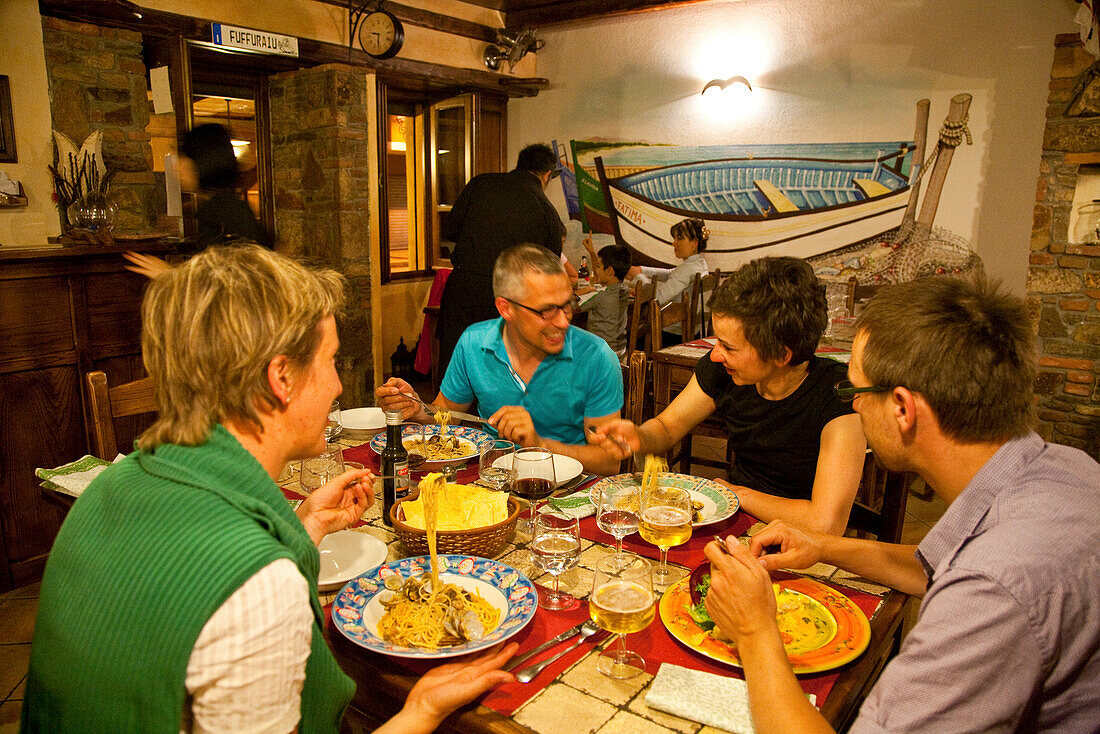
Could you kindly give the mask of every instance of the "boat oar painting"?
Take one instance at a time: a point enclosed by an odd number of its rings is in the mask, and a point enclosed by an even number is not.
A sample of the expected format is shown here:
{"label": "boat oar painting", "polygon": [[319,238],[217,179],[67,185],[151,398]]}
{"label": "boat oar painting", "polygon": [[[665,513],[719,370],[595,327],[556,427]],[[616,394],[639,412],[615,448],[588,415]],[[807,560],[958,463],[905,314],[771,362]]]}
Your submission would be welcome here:
{"label": "boat oar painting", "polygon": [[914,144],[908,141],[859,143],[714,146],[672,146],[584,141],[571,141],[582,222],[591,231],[610,233],[636,253],[638,261],[666,265],[676,264],[669,231],[673,224],[687,217],[703,218],[711,234],[705,256],[711,269],[731,270],[748,260],[767,255],[815,256],[871,238],[899,226],[909,203]]}

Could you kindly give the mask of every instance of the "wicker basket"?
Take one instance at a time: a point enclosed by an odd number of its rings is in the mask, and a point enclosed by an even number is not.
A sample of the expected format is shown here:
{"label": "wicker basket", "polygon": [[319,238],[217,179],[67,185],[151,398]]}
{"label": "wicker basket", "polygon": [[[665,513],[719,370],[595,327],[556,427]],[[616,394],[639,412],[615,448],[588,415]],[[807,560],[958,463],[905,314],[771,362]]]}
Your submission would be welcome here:
{"label": "wicker basket", "polygon": [[[441,554],[456,554],[493,558],[500,553],[513,533],[521,510],[521,505],[514,497],[508,497],[508,517],[499,523],[471,530],[437,531],[437,552]],[[394,533],[408,551],[419,556],[428,554],[427,534],[425,530],[412,527],[405,523],[401,500],[392,507],[390,516]]]}

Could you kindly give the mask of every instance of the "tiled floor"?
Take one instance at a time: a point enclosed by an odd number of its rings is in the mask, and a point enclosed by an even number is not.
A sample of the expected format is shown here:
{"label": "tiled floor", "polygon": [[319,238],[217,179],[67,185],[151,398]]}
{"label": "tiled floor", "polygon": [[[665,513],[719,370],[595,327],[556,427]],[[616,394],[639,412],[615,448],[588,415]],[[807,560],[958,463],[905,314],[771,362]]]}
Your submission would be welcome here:
{"label": "tiled floor", "polygon": [[[30,653],[30,645],[38,600],[39,585],[35,584],[0,595],[0,734],[13,734],[18,731],[24,684]],[[926,502],[915,495],[909,494],[902,540],[906,543],[918,543],[947,507],[937,496]],[[708,443],[707,439],[701,439],[696,447],[696,455],[709,455],[721,459],[722,449],[718,442]],[[697,475],[711,477],[720,475],[722,471],[697,465],[692,468]]]}
{"label": "tiled floor", "polygon": [[18,731],[25,679],[30,656],[31,639],[38,602],[39,585],[35,584],[0,595],[0,734],[13,734]]}

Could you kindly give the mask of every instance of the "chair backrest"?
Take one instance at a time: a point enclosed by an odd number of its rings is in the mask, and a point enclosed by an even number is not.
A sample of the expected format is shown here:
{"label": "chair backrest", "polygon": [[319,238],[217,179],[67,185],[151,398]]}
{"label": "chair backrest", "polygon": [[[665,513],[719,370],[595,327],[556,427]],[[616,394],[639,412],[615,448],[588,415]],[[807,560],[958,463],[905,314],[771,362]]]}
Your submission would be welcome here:
{"label": "chair backrest", "polygon": [[634,289],[633,302],[628,322],[627,354],[638,347],[639,336],[648,334],[650,326],[650,311],[656,307],[656,283],[649,282],[636,285]]}
{"label": "chair backrest", "polygon": [[910,472],[897,472],[886,469],[869,449],[866,456],[862,478],[847,526],[862,533],[872,533],[880,542],[900,543],[904,521],[906,502],[909,488],[916,474]]}
{"label": "chair backrest", "polygon": [[650,321],[649,338],[646,344],[646,351],[651,352],[662,349],[661,336],[664,329],[674,324],[679,324],[684,342],[693,339],[695,319],[695,311],[693,307],[699,300],[700,284],[700,277],[697,273],[693,278],[690,285],[685,289],[678,300],[672,301],[664,306],[656,305],[650,310]]}
{"label": "chair backrest", "polygon": [[110,461],[118,454],[114,419],[122,417],[156,412],[151,378],[147,377],[115,387],[109,387],[105,373],[101,371],[87,372],[85,377],[90,415],[90,428],[93,454],[98,457]]}
{"label": "chair backrest", "polygon": [[713,335],[712,315],[707,306],[707,302],[721,281],[722,277],[721,271],[717,270],[711,272],[699,279],[699,295],[698,306],[696,311],[699,315],[699,324],[700,336],[705,337]]}
{"label": "chair backrest", "polygon": [[[623,417],[637,425],[641,425],[646,418],[646,409],[649,387],[647,379],[647,357],[645,351],[628,349],[623,366],[624,400]],[[632,460],[629,458],[621,462],[620,471],[624,473],[633,471]]]}
{"label": "chair backrest", "polygon": [[860,284],[854,275],[848,281],[845,304],[846,310],[849,317],[855,317],[857,305],[873,297],[876,291],[882,286],[878,284]]}

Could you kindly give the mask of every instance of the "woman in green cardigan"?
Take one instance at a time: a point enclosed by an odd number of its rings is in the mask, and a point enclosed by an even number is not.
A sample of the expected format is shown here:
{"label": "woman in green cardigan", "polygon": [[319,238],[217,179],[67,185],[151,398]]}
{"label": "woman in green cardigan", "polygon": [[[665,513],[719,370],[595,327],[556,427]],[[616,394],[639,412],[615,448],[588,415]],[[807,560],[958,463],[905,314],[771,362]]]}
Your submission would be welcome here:
{"label": "woman in green cardigan", "polygon": [[[143,305],[143,359],[153,382],[159,417],[137,442],[137,450],[98,476],[71,510],[52,550],[43,581],[22,714],[24,732],[170,732],[189,731],[336,732],[355,685],[339,669],[322,636],[322,609],[316,591],[319,560],[316,542],[356,521],[373,501],[373,476],[366,470],[349,470],[313,493],[293,512],[275,482],[289,461],[320,453],[329,406],[342,390],[334,364],[339,342],[334,319],[344,302],[344,279],[332,270],[313,270],[255,244],[210,249],[151,280]],[[514,643],[471,664],[443,666],[426,675],[383,731],[430,732],[450,711],[513,676],[497,669],[515,650]]]}

